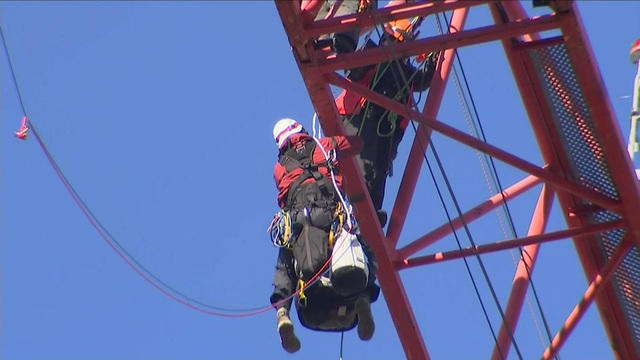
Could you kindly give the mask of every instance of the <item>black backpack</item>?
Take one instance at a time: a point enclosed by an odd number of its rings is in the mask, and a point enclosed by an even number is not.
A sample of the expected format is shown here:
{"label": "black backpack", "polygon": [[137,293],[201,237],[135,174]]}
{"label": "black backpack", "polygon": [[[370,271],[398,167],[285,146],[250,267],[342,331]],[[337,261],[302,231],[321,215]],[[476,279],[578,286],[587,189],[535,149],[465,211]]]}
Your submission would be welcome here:
{"label": "black backpack", "polygon": [[[337,204],[336,197],[336,192],[330,179],[320,173],[318,168],[332,166],[327,162],[313,164],[313,153],[316,147],[316,143],[312,138],[301,144],[288,145],[290,146],[279,154],[279,163],[284,166],[287,173],[299,168],[303,169],[301,175],[289,186],[284,209],[290,211],[292,221],[293,237],[294,241],[291,245],[291,249],[297,264],[296,268],[297,276],[304,281],[308,281],[324,264],[330,256],[330,250],[328,242],[328,234],[334,219],[334,213]],[[313,182],[302,184],[306,179],[313,178]]]}

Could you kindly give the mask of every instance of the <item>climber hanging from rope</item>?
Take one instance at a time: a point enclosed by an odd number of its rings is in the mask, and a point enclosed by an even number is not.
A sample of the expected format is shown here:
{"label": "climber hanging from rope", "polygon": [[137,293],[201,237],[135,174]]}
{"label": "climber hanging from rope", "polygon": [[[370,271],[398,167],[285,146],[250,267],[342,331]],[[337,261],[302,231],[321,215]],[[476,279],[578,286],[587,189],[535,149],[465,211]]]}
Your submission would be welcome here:
{"label": "climber hanging from rope", "polygon": [[[342,181],[338,159],[358,152],[362,141],[356,136],[348,137],[338,136],[317,139],[310,136],[297,121],[286,118],[275,123],[273,134],[278,150],[278,161],[274,167],[274,177],[278,191],[277,201],[281,210],[274,218],[269,229],[273,243],[279,250],[273,283],[275,289],[269,300],[277,310],[277,326],[283,348],[290,354],[300,349],[300,343],[293,331],[293,325],[289,317],[292,299],[285,301],[292,292],[297,292],[296,310],[301,324],[310,329],[328,331],[345,331],[357,326],[360,339],[369,340],[373,335],[375,327],[369,304],[377,299],[380,289],[375,283],[376,279],[377,262],[373,252],[359,234],[351,207],[341,189]],[[308,281],[318,272],[323,273],[318,282],[307,286]],[[329,260],[332,264],[327,273],[323,272],[323,267]]]}

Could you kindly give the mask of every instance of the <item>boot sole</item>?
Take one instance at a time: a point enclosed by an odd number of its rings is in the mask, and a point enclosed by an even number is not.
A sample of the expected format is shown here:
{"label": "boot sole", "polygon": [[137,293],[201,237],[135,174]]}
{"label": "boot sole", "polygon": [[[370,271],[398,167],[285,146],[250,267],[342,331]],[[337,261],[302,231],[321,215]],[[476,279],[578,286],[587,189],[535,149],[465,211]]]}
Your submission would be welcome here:
{"label": "boot sole", "polygon": [[285,350],[290,353],[294,353],[300,349],[301,345],[299,340],[294,333],[293,329],[293,325],[289,323],[290,324],[284,324],[278,329],[281,340],[282,345]]}

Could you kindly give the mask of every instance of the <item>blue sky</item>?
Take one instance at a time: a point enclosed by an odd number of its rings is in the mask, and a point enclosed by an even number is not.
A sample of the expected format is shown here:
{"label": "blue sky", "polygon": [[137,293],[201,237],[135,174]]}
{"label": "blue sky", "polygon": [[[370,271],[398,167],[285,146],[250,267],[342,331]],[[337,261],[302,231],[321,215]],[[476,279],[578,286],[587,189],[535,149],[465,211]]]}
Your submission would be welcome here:
{"label": "blue sky", "polygon": [[[277,250],[271,246],[265,229],[277,208],[271,170],[276,157],[270,128],[279,117],[294,117],[310,127],[313,110],[273,2],[61,2],[1,1],[0,19],[28,115],[67,178],[100,222],[128,253],[160,280],[199,302],[226,308],[255,308],[267,305]],[[103,240],[62,185],[33,136],[24,142],[13,137],[23,115],[3,48],[0,63],[0,215],[0,359],[338,359],[340,335],[307,331],[294,320],[303,349],[291,356],[280,348],[273,311],[247,318],[231,319],[203,314],[171,300],[138,276]],[[462,261],[406,270],[402,275],[430,354],[436,359],[483,359],[489,356],[493,340]],[[500,45],[495,42],[459,50],[488,140],[538,163],[539,154]],[[578,5],[625,139],[627,135],[633,79],[636,69],[627,58],[631,43],[640,36],[640,1],[580,1]],[[587,286],[571,241],[543,245],[534,278],[552,333],[556,332]],[[489,196],[475,154],[436,135],[434,141],[464,210]],[[383,297],[372,307],[378,325],[373,339],[363,344],[354,332],[345,333],[344,359],[392,359],[405,357]],[[446,220],[429,174],[424,169],[401,240],[404,244]],[[603,359],[613,357],[596,308],[591,308],[560,354],[563,359]],[[524,358],[538,358],[543,351],[532,316],[526,306],[515,338]],[[483,257],[497,291],[505,299],[513,273],[513,256],[507,253]],[[470,226],[479,243],[504,239],[497,216],[490,216]],[[457,127],[466,128],[451,80],[439,118]],[[517,232],[526,233],[537,191],[513,203]],[[498,317],[475,261],[469,261],[496,328]],[[500,180],[507,186],[522,178],[522,174],[499,163]],[[481,7],[470,12],[469,26],[486,23],[489,13]],[[395,165],[399,175],[413,135],[408,132]],[[390,178],[385,206],[389,211],[401,176]],[[423,253],[456,248],[454,238],[447,238]],[[565,227],[556,205],[551,230]],[[431,18],[427,20],[421,33],[436,32]]]}

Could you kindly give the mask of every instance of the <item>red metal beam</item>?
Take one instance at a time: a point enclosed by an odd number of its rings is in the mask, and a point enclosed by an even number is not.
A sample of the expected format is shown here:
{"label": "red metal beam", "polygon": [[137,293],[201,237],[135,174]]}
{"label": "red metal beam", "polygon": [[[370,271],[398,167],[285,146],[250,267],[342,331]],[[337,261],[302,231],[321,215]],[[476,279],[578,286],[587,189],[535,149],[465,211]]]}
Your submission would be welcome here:
{"label": "red metal beam", "polygon": [[[514,278],[511,291],[505,312],[505,316],[498,334],[497,344],[494,348],[491,359],[494,360],[501,360],[507,358],[511,346],[511,342],[516,331],[517,324],[520,316],[522,307],[531,279],[540,245],[540,243],[537,243],[525,246],[519,261]],[[529,227],[528,236],[531,236],[543,234],[547,226],[554,196],[554,192],[545,185],[542,189]]]}
{"label": "red metal beam", "polygon": [[564,43],[564,38],[561,36],[550,37],[550,38],[539,39],[539,36],[535,36],[538,34],[530,34],[531,36],[524,37],[532,40],[527,40],[523,42],[516,42],[511,44],[511,48],[514,50],[519,51],[543,48],[555,45],[559,45]]}
{"label": "red metal beam", "polygon": [[348,89],[368,98],[368,100],[410,119],[418,120],[428,127],[446,136],[473,148],[481,151],[523,171],[538,177],[556,187],[597,204],[608,210],[618,213],[620,212],[620,203],[578,184],[567,180],[561,176],[544,168],[539,167],[527,161],[497,147],[487,143],[435,119],[424,116],[416,111],[386,97],[370,90],[366,87],[349,81],[337,74],[333,73],[328,75],[329,81],[334,85]]}
{"label": "red metal beam", "polygon": [[484,202],[480,204],[463,214],[462,216],[452,220],[451,223],[446,223],[402,248],[398,249],[398,256],[402,259],[407,258],[412,255],[463,226],[464,224],[468,224],[487,213],[502,205],[506,201],[511,200],[540,183],[540,179],[534,176],[529,176],[524,179],[499,193],[494,195]]}
{"label": "red metal beam", "polygon": [[[431,134],[431,130],[420,123],[418,126],[397,194],[387,230],[387,237],[394,248],[397,244],[416,186],[423,160]],[[431,117],[437,116],[455,57],[455,49],[447,49],[440,58],[423,108],[423,113]],[[463,30],[468,12],[467,8],[454,10],[450,22],[449,33],[453,33]]]}
{"label": "red metal beam", "polygon": [[609,260],[609,261],[591,282],[580,302],[575,307],[560,330],[556,334],[553,339],[550,346],[543,353],[542,359],[547,360],[554,357],[575,328],[581,318],[586,312],[591,304],[602,289],[604,284],[608,281],[624,258],[634,245],[634,243],[627,234]]}
{"label": "red metal beam", "polygon": [[339,70],[390,61],[396,58],[404,58],[434,51],[459,48],[466,46],[500,40],[506,38],[558,28],[566,16],[562,14],[551,14],[517,22],[481,27],[470,30],[459,31],[408,42],[398,43],[391,46],[375,48],[351,53],[343,54],[323,60],[318,59],[317,70],[324,73],[333,72]]}
{"label": "red metal beam", "polygon": [[462,8],[466,8],[487,3],[488,0],[477,1],[473,0],[445,0],[436,2],[430,1],[415,3],[411,3],[387,7],[377,10],[369,10],[360,14],[337,17],[325,20],[315,22],[306,27],[304,31],[304,36],[307,40],[316,38],[322,35],[337,32],[341,32],[358,28],[365,28],[394,20],[421,16],[425,17],[429,15]]}
{"label": "red metal beam", "polygon": [[396,262],[398,269],[404,269],[424,265],[446,261],[493,252],[512,249],[532,244],[536,244],[559,240],[573,237],[577,237],[594,234],[621,228],[627,225],[622,219],[614,221],[558,231],[549,233],[502,241],[494,243],[443,252],[440,252],[429,255],[406,259],[398,260]]}
{"label": "red metal beam", "polygon": [[295,53],[297,63],[304,62],[308,62],[313,54],[313,46],[304,37],[303,21],[299,1],[284,1],[276,0],[276,6],[279,12],[283,26],[287,34],[290,43]]}

